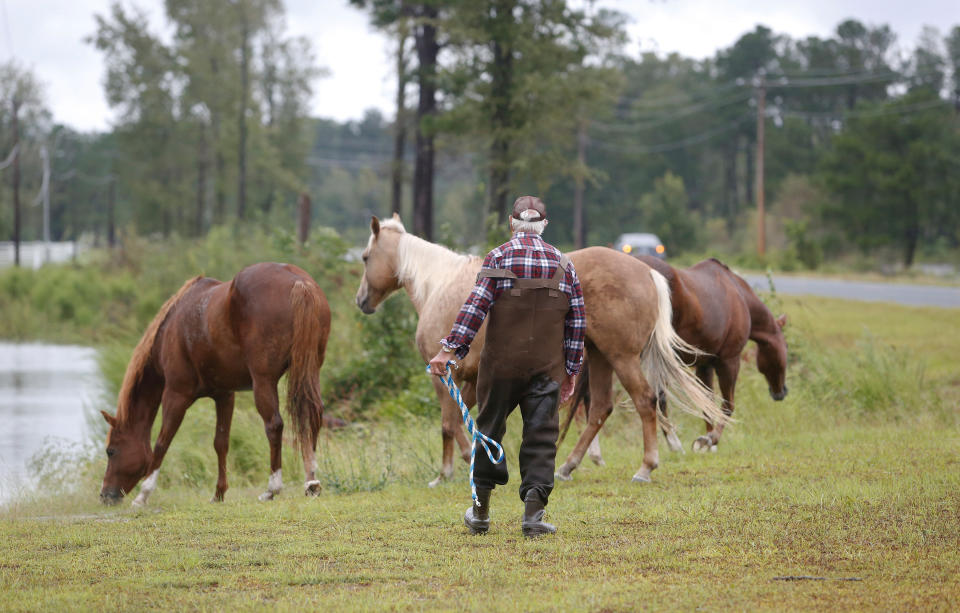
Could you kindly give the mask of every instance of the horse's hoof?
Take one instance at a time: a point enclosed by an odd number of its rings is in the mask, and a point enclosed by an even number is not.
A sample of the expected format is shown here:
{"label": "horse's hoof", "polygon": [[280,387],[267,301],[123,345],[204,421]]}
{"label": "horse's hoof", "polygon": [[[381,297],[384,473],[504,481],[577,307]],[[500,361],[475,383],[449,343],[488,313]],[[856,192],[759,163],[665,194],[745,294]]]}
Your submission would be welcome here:
{"label": "horse's hoof", "polygon": [[570,471],[565,471],[562,469],[554,474],[556,478],[561,481],[572,481],[573,477]]}
{"label": "horse's hoof", "polygon": [[433,480],[428,483],[428,487],[432,489],[439,485],[443,480],[443,479],[442,475],[437,477]]}
{"label": "horse's hoof", "polygon": [[708,436],[701,436],[694,440],[692,444],[692,448],[694,452],[699,453],[705,453],[709,451],[712,447],[716,447]]}
{"label": "horse's hoof", "polygon": [[602,457],[598,456],[595,457],[591,456],[590,458],[593,463],[598,466],[606,466],[605,460]]}
{"label": "horse's hoof", "polygon": [[638,473],[632,477],[632,482],[637,483],[648,483],[652,482],[651,478],[646,475],[642,475]]}
{"label": "horse's hoof", "polygon": [[258,500],[264,502],[273,500],[275,496],[274,492],[266,491],[258,496]]}
{"label": "horse's hoof", "polygon": [[715,453],[717,452],[718,448],[717,444],[713,444],[710,448],[710,452]]}
{"label": "horse's hoof", "polygon": [[134,508],[141,508],[145,507],[146,503],[138,497],[131,502],[131,506]]}
{"label": "horse's hoof", "polygon": [[317,480],[312,480],[306,482],[304,487],[306,496],[318,496],[320,493],[322,488],[321,483]]}
{"label": "horse's hoof", "polygon": [[218,503],[223,502],[223,496],[221,495],[215,495],[211,498],[210,502],[213,503]]}

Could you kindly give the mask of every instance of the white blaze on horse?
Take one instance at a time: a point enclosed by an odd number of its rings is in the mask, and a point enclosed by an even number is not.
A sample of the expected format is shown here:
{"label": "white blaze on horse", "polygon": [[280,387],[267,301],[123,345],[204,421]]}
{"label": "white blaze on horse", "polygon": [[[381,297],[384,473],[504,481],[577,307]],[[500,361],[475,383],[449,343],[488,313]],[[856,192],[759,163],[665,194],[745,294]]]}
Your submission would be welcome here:
{"label": "white blaze on horse", "polygon": [[[587,316],[586,357],[590,367],[592,400],[587,427],[557,475],[566,479],[580,461],[612,409],[612,377],[615,373],[630,396],[643,423],[644,457],[633,479],[644,483],[658,464],[657,433],[657,390],[665,390],[677,408],[722,424],[727,420],[712,392],[708,390],[686,370],[676,351],[697,352],[677,336],[671,325],[670,290],[664,277],[630,256],[600,246],[567,253],[576,268],[583,292]],[[405,289],[419,315],[415,341],[424,361],[429,361],[452,326],[460,307],[472,290],[483,259],[460,254],[407,233],[397,214],[390,220],[371,219],[371,234],[363,254],[364,272],[355,300],[360,310],[370,315],[391,292]],[[443,461],[440,474],[430,485],[453,476],[453,440],[458,442],[463,459],[469,460],[470,445],[461,427],[459,410],[437,377],[432,379],[442,410]],[[454,374],[467,407],[475,405],[477,367],[485,336],[484,324],[471,344],[471,350]],[[672,447],[680,448],[675,435],[667,439]],[[672,427],[663,419],[663,425],[672,433]]]}

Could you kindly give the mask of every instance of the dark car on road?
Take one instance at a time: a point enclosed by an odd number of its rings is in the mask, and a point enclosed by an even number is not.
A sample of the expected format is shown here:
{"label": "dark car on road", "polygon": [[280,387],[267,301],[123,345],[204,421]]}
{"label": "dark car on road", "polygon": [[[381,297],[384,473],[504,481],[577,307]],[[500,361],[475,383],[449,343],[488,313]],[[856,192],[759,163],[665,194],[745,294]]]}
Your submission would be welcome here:
{"label": "dark car on road", "polygon": [[663,244],[655,234],[649,233],[627,233],[621,235],[614,244],[613,248],[635,257],[643,255],[647,255],[665,259],[665,248]]}

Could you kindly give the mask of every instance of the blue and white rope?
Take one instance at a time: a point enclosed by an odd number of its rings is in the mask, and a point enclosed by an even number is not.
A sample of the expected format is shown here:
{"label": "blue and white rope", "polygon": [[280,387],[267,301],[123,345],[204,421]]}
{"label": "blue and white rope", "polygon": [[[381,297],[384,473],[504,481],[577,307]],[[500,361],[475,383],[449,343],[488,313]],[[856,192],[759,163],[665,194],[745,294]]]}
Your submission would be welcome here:
{"label": "blue and white rope", "polygon": [[[479,431],[470,415],[469,410],[464,403],[459,389],[454,381],[450,366],[457,367],[456,362],[450,360],[446,365],[446,375],[440,378],[447,386],[449,394],[458,405],[462,415],[463,421],[472,440],[469,475],[469,481],[474,505],[479,506],[474,478],[475,454],[478,441],[483,447],[492,463],[498,464],[504,461],[504,451],[501,445]],[[499,453],[496,459],[490,447],[491,443]],[[429,365],[426,372],[430,373]]]}

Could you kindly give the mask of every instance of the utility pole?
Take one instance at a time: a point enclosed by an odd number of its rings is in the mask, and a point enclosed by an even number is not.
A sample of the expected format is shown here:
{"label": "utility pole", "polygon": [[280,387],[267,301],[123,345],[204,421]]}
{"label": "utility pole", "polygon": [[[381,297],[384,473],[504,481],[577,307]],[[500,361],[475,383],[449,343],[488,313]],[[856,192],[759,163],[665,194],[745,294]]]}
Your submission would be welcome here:
{"label": "utility pole", "polygon": [[306,244],[309,236],[310,223],[311,219],[311,199],[307,193],[301,192],[298,201],[298,222],[297,231],[298,241],[301,246]]}
{"label": "utility pole", "polygon": [[16,152],[13,159],[12,176],[12,180],[14,211],[14,267],[20,267],[20,235],[21,217],[19,193],[20,179],[19,132],[19,118],[18,118],[20,103],[19,97],[15,94],[13,98],[12,110],[13,145]]}
{"label": "utility pole", "polygon": [[764,72],[761,70],[755,82],[757,98],[757,123],[755,169],[756,182],[755,193],[758,220],[757,237],[757,251],[760,256],[765,256],[765,210],[764,187],[764,138],[765,116],[765,98],[766,92],[765,87]]}
{"label": "utility pole", "polygon": [[40,152],[43,168],[41,191],[40,195],[42,199],[44,255],[44,264],[49,263],[51,254],[50,249],[50,165],[49,154],[46,145],[42,145]]}
{"label": "utility pole", "polygon": [[586,242],[586,232],[583,203],[585,186],[586,162],[586,151],[588,142],[587,135],[587,122],[584,118],[578,124],[577,143],[577,168],[575,176],[575,186],[573,206],[573,234],[575,248],[580,249],[584,247]]}

